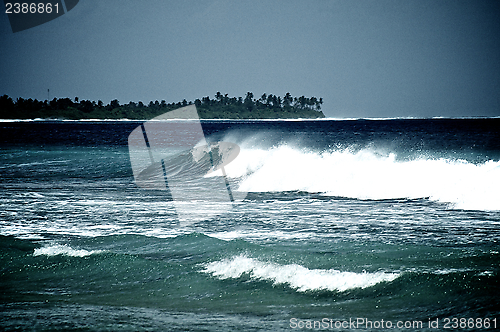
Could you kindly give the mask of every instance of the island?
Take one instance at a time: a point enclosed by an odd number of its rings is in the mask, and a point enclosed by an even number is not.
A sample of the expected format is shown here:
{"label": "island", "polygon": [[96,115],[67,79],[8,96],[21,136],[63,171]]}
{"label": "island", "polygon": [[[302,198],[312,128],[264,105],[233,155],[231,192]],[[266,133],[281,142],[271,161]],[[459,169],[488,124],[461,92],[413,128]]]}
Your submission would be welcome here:
{"label": "island", "polygon": [[19,98],[14,100],[7,95],[0,96],[0,119],[70,119],[74,120],[85,119],[118,119],[147,120],[175,109],[190,105],[196,105],[200,118],[205,119],[297,119],[301,118],[308,119],[324,118],[325,116],[321,110],[323,99],[314,97],[293,97],[290,93],[286,93],[284,97],[264,93],[260,98],[254,98],[253,92],[247,92],[246,97],[228,97],[228,95],[217,92],[212,100],[209,96],[191,101],[184,100],[176,103],[168,103],[164,100],[150,101],[147,105],[140,101],[121,104],[116,98],[105,106],[102,101],[79,100],[78,96],[73,99],[67,98],[58,98],[43,101]]}

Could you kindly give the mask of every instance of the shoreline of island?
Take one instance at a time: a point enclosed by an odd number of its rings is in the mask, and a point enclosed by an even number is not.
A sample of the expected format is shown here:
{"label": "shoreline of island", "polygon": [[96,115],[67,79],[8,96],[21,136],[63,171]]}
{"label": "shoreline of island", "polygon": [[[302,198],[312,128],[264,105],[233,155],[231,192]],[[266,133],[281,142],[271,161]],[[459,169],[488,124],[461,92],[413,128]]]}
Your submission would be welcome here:
{"label": "shoreline of island", "polygon": [[87,123],[96,122],[128,122],[139,123],[148,121],[159,122],[187,122],[191,121],[212,122],[281,122],[322,121],[387,121],[410,120],[420,121],[423,120],[500,120],[500,116],[475,116],[447,117],[437,116],[435,117],[392,117],[370,118],[364,117],[342,118],[324,117],[326,118],[288,118],[246,119],[206,119],[184,119],[180,118],[166,119],[129,119],[125,118],[115,119],[71,119],[49,118],[19,119],[4,119],[0,118],[0,123],[19,122],[83,122]]}

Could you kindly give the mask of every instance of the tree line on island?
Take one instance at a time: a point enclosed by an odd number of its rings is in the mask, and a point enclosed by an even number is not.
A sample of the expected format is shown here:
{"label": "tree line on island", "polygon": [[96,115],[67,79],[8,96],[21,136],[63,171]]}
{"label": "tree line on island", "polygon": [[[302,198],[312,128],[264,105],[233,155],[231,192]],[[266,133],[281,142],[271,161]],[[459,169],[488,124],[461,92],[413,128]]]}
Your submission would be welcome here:
{"label": "tree line on island", "polygon": [[205,119],[265,119],[288,118],[325,118],[321,108],[324,99],[313,97],[309,98],[304,96],[294,98],[289,92],[283,97],[264,93],[260,98],[256,99],[252,92],[248,92],[245,97],[228,97],[228,95],[217,92],[212,100],[209,96],[189,102],[185,99],[181,102],[167,104],[165,100],[159,101],[150,101],[147,105],[140,101],[121,104],[115,99],[105,106],[102,101],[80,100],[77,96],[73,99],[63,98],[42,101],[19,98],[15,100],[6,95],[0,96],[0,118],[7,119],[121,119],[147,120],[169,111],[190,105],[196,105],[200,118]]}

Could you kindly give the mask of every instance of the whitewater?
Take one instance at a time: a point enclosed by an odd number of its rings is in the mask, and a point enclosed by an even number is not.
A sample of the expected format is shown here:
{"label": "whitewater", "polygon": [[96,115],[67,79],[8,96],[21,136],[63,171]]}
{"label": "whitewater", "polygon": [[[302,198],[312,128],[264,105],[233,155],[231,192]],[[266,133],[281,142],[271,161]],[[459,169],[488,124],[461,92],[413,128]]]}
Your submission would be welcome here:
{"label": "whitewater", "polygon": [[245,179],[239,184],[238,190],[246,192],[264,192],[301,191],[339,197],[376,200],[391,199],[413,199],[424,198],[443,203],[449,203],[451,208],[477,210],[500,210],[500,161],[489,160],[483,163],[477,164],[460,159],[432,158],[419,157],[413,160],[397,160],[397,155],[393,153],[382,153],[368,149],[354,152],[349,149],[338,151],[315,152],[284,145],[267,150],[257,149],[242,149],[240,157],[225,168],[229,177]]}

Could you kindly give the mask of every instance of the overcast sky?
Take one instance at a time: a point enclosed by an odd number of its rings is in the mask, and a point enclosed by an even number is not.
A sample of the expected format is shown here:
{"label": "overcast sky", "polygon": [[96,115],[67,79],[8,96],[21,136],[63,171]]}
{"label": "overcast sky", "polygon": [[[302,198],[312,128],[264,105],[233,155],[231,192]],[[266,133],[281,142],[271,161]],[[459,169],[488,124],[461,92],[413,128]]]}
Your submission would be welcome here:
{"label": "overcast sky", "polygon": [[0,17],[0,95],[46,100],[50,88],[50,98],[75,97],[108,103],[117,98],[122,104],[131,101],[165,100],[171,102],[214,96],[217,91],[230,96],[243,96],[250,90],[258,98],[263,92],[282,96],[288,91],[294,96],[320,97],[324,98],[323,111],[329,117],[369,117],[500,116],[500,1],[422,0],[355,0],[247,1],[215,0],[211,1],[121,0],[82,0],[71,11],[55,20],[24,31],[13,33],[4,10]]}

